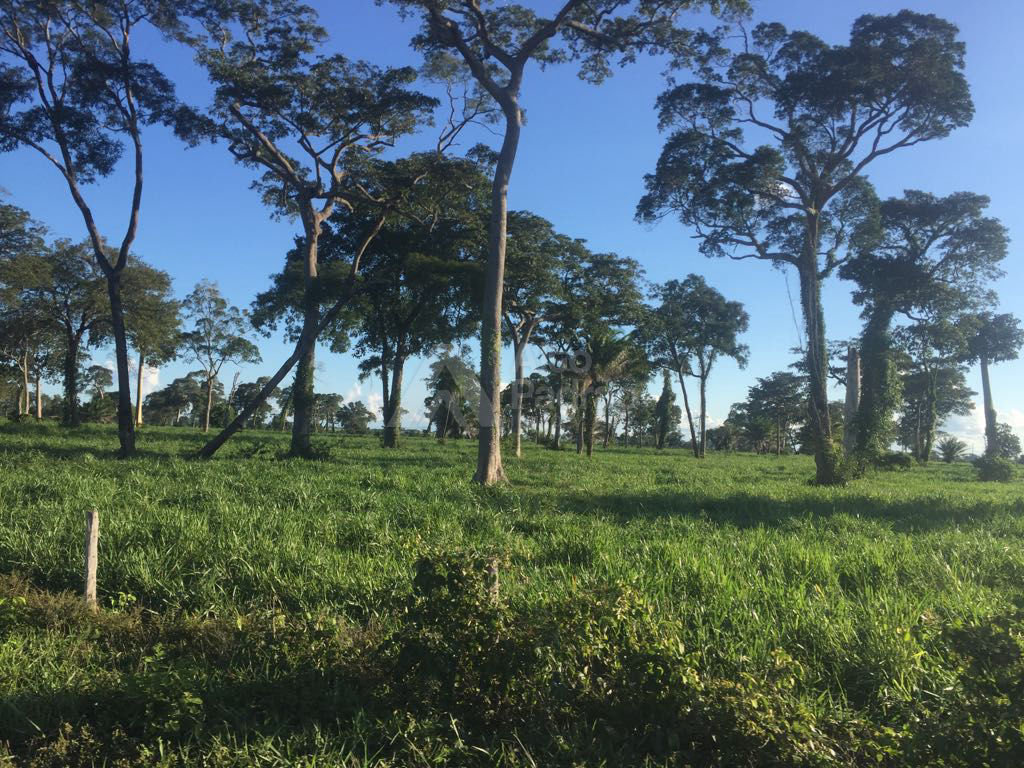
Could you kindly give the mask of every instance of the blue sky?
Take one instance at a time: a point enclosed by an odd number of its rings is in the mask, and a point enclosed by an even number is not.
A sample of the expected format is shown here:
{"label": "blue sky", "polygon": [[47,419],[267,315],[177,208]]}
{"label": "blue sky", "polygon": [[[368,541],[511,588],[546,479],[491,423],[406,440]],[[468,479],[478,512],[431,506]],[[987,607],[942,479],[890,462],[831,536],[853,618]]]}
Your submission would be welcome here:
{"label": "blue sky", "polygon": [[[699,254],[688,232],[670,220],[651,228],[633,222],[644,174],[652,170],[662,145],[652,104],[663,87],[662,61],[646,60],[618,72],[599,88],[580,82],[571,66],[528,71],[521,98],[528,116],[510,191],[510,205],[543,214],[563,233],[587,239],[594,250],[616,252],[639,259],[649,280],[661,282],[697,271],[729,298],[743,302],[751,316],[750,363],[745,371],[723,362],[710,383],[711,418],[720,421],[756,378],[788,366],[797,338],[784,273],[762,263],[708,260]],[[956,23],[967,46],[967,73],[976,107],[974,123],[946,138],[880,159],[870,170],[870,178],[883,198],[913,187],[940,194],[966,189],[992,197],[991,213],[1007,224],[1013,242],[999,289],[1003,309],[1024,317],[1024,265],[1014,243],[1024,238],[1024,145],[1018,140],[1024,105],[1017,91],[1024,74],[1018,31],[1024,23],[1024,4],[1014,0],[944,0],[891,2],[887,0],[754,0],[756,20],[778,20],[790,28],[806,29],[831,42],[845,42],[853,19],[864,13],[889,13],[904,8],[935,13]],[[200,278],[214,279],[231,302],[246,307],[278,268],[298,229],[295,222],[273,220],[249,185],[253,173],[235,165],[222,144],[188,149],[160,128],[146,134],[146,185],[137,253],[174,276],[176,292],[184,296]],[[407,44],[417,25],[368,0],[311,0],[331,34],[329,48],[383,65],[417,64],[420,58]],[[60,177],[41,157],[23,150],[0,157],[0,187],[59,236],[84,239],[84,227]],[[206,104],[210,87],[186,51],[166,44],[150,34],[135,45],[176,80],[181,98],[196,104]],[[103,230],[110,239],[119,239],[126,220],[130,180],[124,167],[86,192]],[[375,405],[380,398],[376,381],[357,383],[356,360],[321,351],[316,387]],[[1024,361],[996,366],[992,382],[1000,416],[1024,436],[1024,398],[1019,387]],[[859,332],[858,310],[849,303],[849,286],[833,278],[824,291],[829,338],[848,338]],[[406,375],[407,426],[420,426],[425,361],[412,361]],[[259,341],[265,363],[244,369],[243,381],[273,371],[287,354],[287,346],[277,338]],[[977,450],[982,447],[980,408],[975,415],[948,424]],[[191,368],[181,360],[162,369],[155,382],[165,383]],[[403,144],[404,149],[425,148],[432,142],[430,129]],[[534,0],[533,7],[545,12],[555,0]],[[482,132],[463,144],[496,140]],[[968,375],[972,388],[981,388],[977,370]],[[103,362],[110,354],[100,349],[94,357]],[[224,371],[228,387],[234,370]],[[796,280],[788,278],[795,297]]]}

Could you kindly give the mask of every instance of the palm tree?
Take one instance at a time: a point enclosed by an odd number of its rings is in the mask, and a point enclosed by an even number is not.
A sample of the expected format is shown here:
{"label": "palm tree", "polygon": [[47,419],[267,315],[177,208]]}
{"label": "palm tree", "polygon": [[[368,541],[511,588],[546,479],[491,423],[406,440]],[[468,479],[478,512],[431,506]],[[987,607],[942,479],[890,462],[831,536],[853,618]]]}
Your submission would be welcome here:
{"label": "palm tree", "polygon": [[967,444],[953,436],[948,436],[938,442],[937,447],[939,453],[943,461],[947,463],[951,463],[963,457],[967,449]]}

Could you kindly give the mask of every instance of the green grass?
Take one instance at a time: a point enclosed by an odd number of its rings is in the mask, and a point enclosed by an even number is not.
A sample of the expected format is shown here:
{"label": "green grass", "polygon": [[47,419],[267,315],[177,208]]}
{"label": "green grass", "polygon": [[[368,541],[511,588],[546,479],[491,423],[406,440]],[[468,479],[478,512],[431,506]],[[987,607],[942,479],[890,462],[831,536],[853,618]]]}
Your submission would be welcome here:
{"label": "green grass", "polygon": [[[244,433],[207,464],[187,458],[203,439],[194,431],[147,428],[140,433],[140,459],[114,461],[115,435],[105,427],[66,431],[50,425],[0,426],[0,627],[0,746],[0,764],[277,765],[1019,765],[1024,758],[1024,665],[1020,661],[1024,572],[1024,483],[979,483],[966,463],[873,474],[842,489],[810,486],[813,464],[806,457],[711,456],[700,463],[682,451],[608,450],[587,458],[527,446],[523,459],[506,458],[509,486],[484,490],[469,483],[476,444],[409,438],[398,451],[384,452],[373,438],[321,437],[322,461],[281,459],[287,442],[277,433]],[[101,513],[100,616],[90,616],[65,592],[79,589],[83,512],[93,506]],[[500,600],[491,600],[482,563],[499,558]]]}

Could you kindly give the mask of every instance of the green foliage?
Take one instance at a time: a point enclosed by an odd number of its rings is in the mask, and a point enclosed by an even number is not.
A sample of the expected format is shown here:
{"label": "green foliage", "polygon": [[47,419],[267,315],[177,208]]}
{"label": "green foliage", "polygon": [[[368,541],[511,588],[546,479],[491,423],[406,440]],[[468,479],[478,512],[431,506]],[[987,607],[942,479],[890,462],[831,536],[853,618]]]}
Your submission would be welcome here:
{"label": "green foliage", "polygon": [[899,470],[904,471],[908,470],[915,464],[912,456],[906,453],[888,452],[874,460],[875,465],[884,470],[893,471]]}
{"label": "green foliage", "polygon": [[1015,460],[1022,455],[1021,441],[1009,424],[997,423],[995,431],[995,435],[991,445],[987,447],[986,453],[996,457],[1011,460]]}
{"label": "green foliage", "polygon": [[205,279],[197,284],[182,304],[185,318],[192,326],[179,336],[184,358],[200,366],[207,397],[204,407],[204,429],[209,427],[211,417],[214,391],[218,384],[218,375],[225,364],[259,363],[261,359],[258,347],[248,338],[248,327],[245,314],[236,307],[229,305],[221,294],[217,285]]}
{"label": "green foliage", "polygon": [[940,456],[944,462],[950,464],[962,458],[966,453],[968,446],[961,440],[953,436],[948,436],[938,441],[937,448]]}
{"label": "green foliage", "polygon": [[666,446],[670,434],[673,430],[678,428],[682,413],[681,409],[675,403],[675,396],[669,371],[663,369],[663,384],[661,393],[654,407],[656,447],[660,449]]}
{"label": "green foliage", "polygon": [[338,429],[348,434],[359,435],[369,434],[369,423],[377,419],[376,415],[368,409],[362,401],[354,401],[356,402],[343,404],[337,412]]}
{"label": "green foliage", "polygon": [[126,270],[122,278],[122,291],[124,303],[124,310],[129,342],[145,364],[161,366],[177,357],[181,340],[181,303],[174,299],[171,278],[166,272],[153,268],[136,258],[130,269]]}
{"label": "green foliage", "polygon": [[1018,319],[1009,314],[999,314],[983,313],[977,316],[974,335],[970,338],[969,345],[970,351],[975,360],[985,360],[991,363],[1003,362],[1017,359],[1024,342],[1024,331]]}
{"label": "green foliage", "polygon": [[1014,608],[981,621],[957,622],[943,629],[941,643],[943,655],[950,661],[954,673],[943,697],[922,708],[919,728],[912,738],[912,752],[921,763],[961,768],[985,765],[1008,767],[1017,763],[1024,752],[1024,701],[1021,696],[1024,686],[1024,613],[1019,602]]}
{"label": "green foliage", "polygon": [[751,450],[759,453],[770,451],[780,454],[790,449],[794,438],[794,428],[807,418],[807,400],[806,377],[787,371],[782,371],[757,379],[757,383],[749,388],[747,400],[732,406],[727,422],[742,436],[741,450]]}
{"label": "green foliage", "polygon": [[974,465],[977,470],[978,479],[987,482],[997,482],[1008,483],[1015,479],[1016,472],[1013,462],[1006,458],[993,455],[986,455],[975,460]]}
{"label": "green foliage", "polygon": [[438,439],[443,440],[449,437],[460,437],[476,428],[480,389],[473,366],[462,357],[449,350],[430,365],[430,373],[426,380],[428,395],[424,401],[427,417],[434,426]]}

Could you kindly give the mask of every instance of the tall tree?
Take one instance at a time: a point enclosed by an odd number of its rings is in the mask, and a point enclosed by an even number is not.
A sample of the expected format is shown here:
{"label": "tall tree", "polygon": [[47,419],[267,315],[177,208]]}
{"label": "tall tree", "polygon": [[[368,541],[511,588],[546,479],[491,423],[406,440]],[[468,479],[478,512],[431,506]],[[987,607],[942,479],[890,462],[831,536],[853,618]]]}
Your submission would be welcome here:
{"label": "tall tree", "polygon": [[387,266],[374,271],[375,285],[366,291],[367,310],[359,327],[355,355],[364,357],[359,366],[363,376],[380,375],[383,396],[383,447],[397,447],[399,441],[402,394],[405,362],[413,355],[429,355],[440,345],[457,342],[467,337],[476,325],[475,313],[471,309],[472,283],[477,273],[476,265],[461,258],[459,253],[432,252],[421,248],[404,248],[410,243],[404,233],[393,232],[377,239]]}
{"label": "tall tree", "polygon": [[[164,387],[148,395],[145,400],[146,419],[151,422],[169,426],[179,426],[186,415],[190,416],[193,424],[197,414],[205,411],[207,402],[211,399],[207,390],[202,371],[195,371],[174,380]],[[214,383],[213,400],[223,396],[223,387],[218,380]]]}
{"label": "tall tree", "polygon": [[[944,404],[943,400],[954,396],[957,376],[960,380],[970,358],[969,342],[972,330],[977,327],[977,316],[954,313],[949,305],[934,303],[926,316],[911,325],[896,328],[892,336],[899,356],[894,357],[893,368],[901,377],[895,392],[903,394],[904,407],[900,426],[901,432],[909,418],[914,418],[914,456],[923,463],[929,460],[938,429],[944,419],[962,408],[955,400]],[[878,445],[885,450],[897,436],[894,424],[884,423],[878,439]]]}
{"label": "tall tree", "polygon": [[623,330],[638,325],[645,313],[639,283],[644,273],[637,261],[612,253],[592,253],[577,240],[572,251],[564,254],[559,270],[560,286],[547,311],[545,337],[559,340],[562,345],[559,356],[564,374],[573,385],[575,425],[577,452],[591,451],[598,393],[608,381],[620,375],[636,358],[633,339],[622,337]]}
{"label": "tall tree", "polygon": [[801,421],[806,419],[807,378],[785,370],[757,379],[757,383],[749,389],[745,404],[728,418],[746,430],[748,438],[754,442],[774,436],[775,451],[778,456],[787,448],[792,436],[792,428]]}
{"label": "tall tree", "polygon": [[898,440],[922,464],[929,460],[937,431],[949,417],[954,415],[967,416],[973,411],[976,393],[967,386],[963,364],[946,360],[925,358],[922,362],[910,359],[902,381],[902,401],[898,426]]}
{"label": "tall tree", "polygon": [[106,393],[113,384],[114,379],[112,371],[107,366],[94,364],[88,367],[81,378],[83,389],[92,390],[94,398],[105,399]]}
{"label": "tall tree", "polygon": [[[365,253],[363,272],[366,285],[355,312],[355,350],[362,377],[379,376],[382,387],[383,447],[398,447],[405,363],[412,355],[431,356],[440,346],[460,343],[479,325],[476,311],[486,202],[485,179],[480,166],[472,160],[425,153],[396,161],[382,175],[393,185],[408,185],[411,178],[413,192],[404,196],[400,210],[395,210]],[[399,189],[390,189],[385,195],[395,201],[402,195]],[[339,232],[346,223],[338,222]]]}
{"label": "tall tree", "polygon": [[224,364],[256,363],[261,359],[258,349],[246,336],[248,325],[242,312],[224,300],[216,285],[208,281],[201,281],[183,302],[184,317],[192,327],[181,335],[181,345],[186,359],[199,365],[204,379],[206,399],[202,429],[208,433],[214,401],[215,383]]}
{"label": "tall tree", "polygon": [[[339,206],[348,209],[368,197],[364,187],[352,183],[353,167],[394,144],[396,138],[409,133],[428,115],[437,102],[408,88],[416,75],[412,68],[382,69],[366,62],[353,62],[339,54],[324,57],[315,51],[326,35],[311,8],[290,0],[209,3],[205,20],[209,32],[198,47],[198,54],[216,88],[209,115],[214,135],[224,138],[235,160],[262,173],[256,185],[279,214],[298,217],[302,224],[302,321],[294,351],[252,404],[265,399],[297,363],[292,395],[294,413],[291,448],[292,455],[308,455],[313,424],[313,378],[317,337],[352,296],[363,250],[376,235],[386,213],[363,234],[363,244],[353,252],[346,289],[326,311],[322,311],[318,288],[320,269],[318,246],[323,224]],[[231,433],[230,426],[201,451],[210,456]]]}
{"label": "tall tree", "polygon": [[[67,426],[78,426],[81,422],[79,404],[81,355],[86,348],[99,344],[109,334],[109,310],[107,285],[103,274],[93,259],[89,243],[75,244],[67,240],[58,240],[49,248],[4,261],[0,267],[0,284],[20,292],[23,323],[23,328],[37,334],[51,331],[59,334],[64,388],[63,413],[62,421]],[[37,342],[31,342],[33,350]]]}
{"label": "tall tree", "polygon": [[[232,395],[230,406],[235,413],[240,412],[247,406],[252,399],[256,397],[266,384],[270,377],[259,377],[253,382],[244,382],[239,384]],[[265,401],[253,411],[246,425],[249,429],[263,426],[273,410],[270,403]],[[279,391],[275,391],[271,397],[279,397]]]}
{"label": "tall tree", "polygon": [[[669,51],[681,57],[690,42],[691,34],[674,26],[681,11],[706,5],[698,0],[561,0],[552,16],[546,18],[519,4],[488,5],[476,0],[391,0],[405,13],[416,13],[425,23],[414,43],[428,51],[451,51],[460,56],[476,80],[500,108],[504,121],[504,133],[493,176],[487,268],[485,275],[482,316],[480,430],[475,482],[491,484],[505,480],[500,447],[500,367],[507,224],[507,194],[524,122],[520,98],[525,69],[529,63],[551,64],[571,60],[580,62],[580,77],[598,83],[610,74],[614,56],[622,64],[634,61],[640,53]],[[743,0],[726,0],[712,7],[745,8]]]}
{"label": "tall tree", "polygon": [[[700,459],[705,456],[707,439],[707,382],[717,361],[724,357],[733,358],[741,368],[746,366],[748,350],[737,338],[749,327],[749,316],[739,302],[730,301],[698,275],[690,274],[684,281],[672,280],[654,289],[653,296],[661,302],[650,314],[650,320],[645,331],[650,354],[659,366],[668,368],[678,375],[682,388],[694,455]],[[684,374],[698,378],[699,396],[699,422],[695,428],[685,385]]]}
{"label": "tall tree", "polygon": [[557,234],[557,238],[561,252],[556,265],[556,285],[540,310],[543,322],[538,325],[532,336],[532,341],[544,356],[546,361],[543,368],[550,376],[552,381],[554,420],[554,435],[550,447],[555,450],[561,449],[563,407],[567,390],[567,377],[579,374],[578,363],[579,341],[577,333],[580,322],[578,310],[580,303],[577,299],[582,295],[580,287],[584,263],[592,256],[584,240]]}
{"label": "tall tree", "polygon": [[314,423],[319,430],[326,431],[335,431],[338,412],[342,406],[343,398],[339,393],[316,393],[314,407]]}
{"label": "tall tree", "polygon": [[[0,203],[0,363],[16,371],[17,401],[14,410],[17,416],[27,415],[30,409],[29,384],[34,368],[37,375],[42,373],[37,361],[49,360],[49,344],[43,338],[49,319],[44,309],[25,294],[26,276],[34,285],[36,276],[25,274],[36,263],[34,259],[45,249],[45,228],[33,220],[28,212],[12,205]],[[37,411],[41,394],[37,385]]]}
{"label": "tall tree", "polygon": [[376,415],[368,409],[362,401],[354,401],[356,402],[343,404],[337,411],[337,420],[339,429],[347,434],[364,435],[369,433],[369,424],[377,419]]}
{"label": "tall tree", "polygon": [[434,425],[437,438],[442,442],[448,437],[461,437],[476,428],[476,416],[480,392],[479,384],[469,363],[453,350],[447,349],[430,367],[426,382],[428,395],[424,402],[429,423]]}
{"label": "tall tree", "polygon": [[557,237],[550,222],[529,212],[513,211],[508,214],[508,223],[502,313],[506,335],[512,344],[515,368],[515,376],[512,392],[512,449],[516,457],[521,456],[522,413],[525,387],[524,354],[539,326],[544,320],[552,298],[558,290],[558,266],[563,253],[564,238]]}
{"label": "tall tree", "polygon": [[37,251],[44,247],[45,227],[32,219],[28,212],[11,204],[0,203],[0,258],[9,259],[21,254]]}
{"label": "tall tree", "polygon": [[[863,175],[878,159],[915,144],[940,138],[970,121],[973,109],[964,73],[964,48],[953,25],[932,15],[904,11],[888,16],[864,15],[855,22],[847,45],[830,45],[807,32],[789,32],[780,24],[759,24],[736,51],[714,46],[699,72],[700,81],[671,86],[658,100],[662,128],[673,128],[637,211],[639,218],[650,221],[672,212],[696,232],[705,255],[764,260],[797,271],[807,340],[806,353],[810,392],[810,415],[818,484],[841,483],[840,448],[834,444],[828,398],[825,323],[820,286],[848,258],[852,246],[874,234],[876,200]],[[770,143],[750,147],[745,131]]]}
{"label": "tall tree", "polygon": [[594,327],[588,328],[584,338],[584,350],[588,364],[578,379],[582,410],[580,425],[582,432],[582,441],[588,457],[592,455],[597,411],[597,401],[610,381],[621,375],[637,357],[635,340],[630,336],[620,335],[615,329],[606,326],[600,328]]}
{"label": "tall tree", "polygon": [[985,313],[977,317],[976,329],[968,343],[972,356],[979,364],[981,369],[985,418],[986,452],[991,454],[998,440],[996,411],[994,405],[989,372],[990,364],[1017,359],[1024,344],[1024,332],[1018,319],[1009,314],[997,314]]}
{"label": "tall tree", "polygon": [[[182,31],[177,4],[161,0],[57,0],[42,3],[31,0],[4,0],[0,5],[0,152],[26,146],[42,155],[61,174],[86,227],[93,258],[106,279],[111,329],[114,341],[118,383],[117,421],[121,457],[134,455],[135,443],[128,352],[121,285],[138,229],[143,191],[143,128],[155,124],[173,125],[178,131],[192,116],[177,103],[172,82],[152,63],[138,58],[133,47],[134,34],[149,25],[174,36]],[[85,186],[113,173],[128,143],[131,148],[132,182],[128,205],[128,224],[116,248],[109,250],[85,195]]]}
{"label": "tall tree", "polygon": [[126,331],[130,345],[137,353],[136,409],[135,422],[137,427],[143,424],[143,384],[146,366],[157,367],[171,361],[177,356],[181,338],[181,303],[173,298],[170,276],[166,272],[154,268],[137,259],[132,269],[124,275],[123,286]]}
{"label": "tall tree", "polygon": [[[888,448],[892,417],[900,402],[899,378],[893,358],[892,322],[898,314],[917,319],[966,310],[993,301],[986,283],[1002,274],[998,265],[1007,255],[1007,232],[998,220],[984,215],[990,200],[985,196],[961,191],[941,198],[918,190],[906,190],[902,198],[890,198],[880,205],[880,236],[839,269],[842,277],[855,280],[854,302],[862,306],[865,325],[861,341],[863,369],[860,407],[855,423],[846,426],[856,433],[856,449],[863,458],[875,458]],[[925,462],[931,453],[924,453],[922,458]]]}

